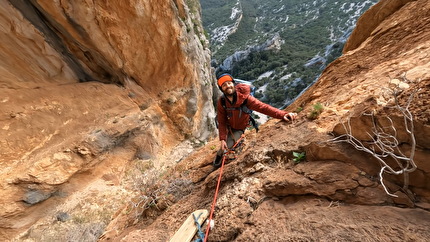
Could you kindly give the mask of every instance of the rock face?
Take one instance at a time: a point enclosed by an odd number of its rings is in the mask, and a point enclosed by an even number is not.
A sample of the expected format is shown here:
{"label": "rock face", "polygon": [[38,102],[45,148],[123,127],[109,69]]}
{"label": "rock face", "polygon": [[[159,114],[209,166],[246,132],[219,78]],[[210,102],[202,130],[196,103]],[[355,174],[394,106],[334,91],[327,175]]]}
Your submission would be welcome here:
{"label": "rock face", "polygon": [[[2,4],[2,38],[10,47],[1,45],[2,77],[0,124],[1,140],[1,235],[4,240],[66,241],[86,240],[145,241],[168,241],[192,211],[205,208],[210,209],[220,169],[214,171],[211,165],[218,144],[215,140],[183,159],[169,171],[164,180],[145,165],[153,161],[156,166],[168,166],[168,156],[173,154],[176,162],[179,141],[196,137],[202,140],[209,135],[208,120],[212,110],[208,110],[211,92],[207,55],[199,56],[203,49],[194,34],[200,25],[193,26],[189,17],[197,13],[179,1],[124,4],[122,0],[96,5],[91,2],[45,4],[35,1],[13,1],[13,5]],[[363,17],[356,30],[363,29],[360,24],[373,23],[364,40],[353,35],[348,42],[357,43],[326,68],[319,80],[289,107],[288,111],[302,110],[297,121],[292,124],[270,119],[257,133],[247,132],[245,144],[235,160],[228,160],[224,168],[214,216],[215,226],[209,235],[209,241],[311,241],[317,238],[323,241],[426,241],[430,236],[430,144],[428,138],[430,134],[430,60],[430,2],[426,0],[402,2],[392,9],[384,10],[395,1],[383,0],[377,5],[378,13],[391,12],[376,20]],[[393,196],[388,195],[381,183],[380,176],[382,165],[375,157],[346,143],[333,140],[349,133],[366,148],[374,148],[379,155],[382,148],[370,144],[383,136],[396,155],[413,156],[417,168],[407,177],[383,173],[384,185]],[[140,163],[138,178],[145,181],[134,184],[141,193],[132,195],[123,190],[122,183],[126,181],[125,169],[136,158]],[[413,115],[414,135],[410,135],[404,125],[403,115],[391,108],[396,102]],[[123,206],[111,208],[118,212],[114,216],[101,219],[116,200],[125,199]],[[138,37],[125,44],[137,26],[147,26]],[[295,163],[293,152],[306,153],[306,159]],[[92,212],[81,218],[78,211],[101,211],[101,217]],[[369,135],[375,125],[377,131],[394,136]],[[393,167],[406,166],[387,159],[387,163]],[[167,50],[158,46],[168,46],[162,40],[171,41]],[[39,21],[34,21],[35,16],[45,16]],[[31,23],[46,23],[36,28]],[[315,110],[319,102],[324,110]],[[127,18],[130,22],[119,26]]]}
{"label": "rock face", "polygon": [[[229,160],[223,170],[214,216],[215,224],[209,235],[209,241],[370,241],[427,241],[430,235],[428,228],[430,219],[430,148],[429,144],[430,124],[430,55],[430,2],[426,0],[408,1],[384,0],[368,11],[380,14],[390,12],[375,20],[375,14],[365,14],[359,22],[357,33],[361,30],[368,33],[366,38],[362,39],[359,34],[352,35],[344,55],[329,65],[316,83],[288,107],[289,111],[301,110],[298,121],[292,124],[270,119],[257,133],[247,132],[245,147],[234,161]],[[219,171],[212,171],[211,160],[203,154],[216,154],[209,147],[205,147],[185,161],[187,173],[180,173],[194,182],[195,187],[186,197],[158,213],[159,217],[151,217],[148,211],[143,213],[137,226],[125,229],[120,229],[122,223],[111,222],[103,239],[114,239],[122,241],[167,241],[181,225],[189,214],[197,209],[211,208]],[[392,148],[391,154],[408,158],[412,156],[417,167],[406,180],[404,175],[383,174],[383,183],[393,196],[388,195],[381,183],[380,175],[383,164],[375,157],[362,150],[373,147],[376,154],[383,156]],[[413,117],[413,137],[407,131],[403,115],[392,108],[397,101],[399,105],[408,110]],[[360,150],[345,142],[334,142],[345,134],[350,134],[363,145]],[[383,157],[392,168],[407,167],[403,160],[398,164],[392,159]],[[305,161],[295,162],[293,152],[306,153]],[[318,103],[325,107],[321,113],[310,117]],[[379,138],[384,137],[385,147],[372,145]],[[364,31],[370,23],[374,28]]]}
{"label": "rock face", "polygon": [[200,22],[198,3],[188,7],[182,0],[148,1],[23,1],[2,1],[0,9],[0,137],[0,165],[0,221],[1,235],[6,236],[6,231],[27,227],[44,214],[37,214],[37,204],[57,194],[63,184],[69,183],[74,176],[89,170],[104,162],[109,162],[118,149],[128,150],[121,158],[124,163],[137,157],[153,158],[161,166],[170,162],[164,159],[176,145],[186,140],[196,143],[202,142],[213,136],[212,75],[209,67],[210,55]]}
{"label": "rock face", "polygon": [[416,0],[397,0],[393,1],[380,1],[363,14],[359,19],[356,27],[348,40],[345,44],[343,51],[345,53],[356,48],[369,37],[374,30],[384,21],[401,8],[406,4]]}
{"label": "rock face", "polygon": [[[428,137],[430,130],[429,121],[430,116],[428,99],[430,82],[428,71],[430,67],[428,54],[430,30],[427,26],[430,22],[430,18],[427,13],[430,7],[429,3],[425,1],[381,1],[361,17],[355,32],[348,41],[350,45],[345,47],[344,55],[332,63],[324,72],[319,81],[294,103],[292,108],[311,105],[318,102],[326,106],[326,110],[319,119],[318,125],[325,123],[332,125],[317,128],[336,135],[351,134],[363,144],[363,148],[375,149],[377,154],[386,155],[391,150],[393,154],[407,158],[413,156],[414,161],[418,168],[410,174],[407,182],[413,194],[428,202],[429,176],[429,147]],[[362,159],[352,158],[347,151],[340,151],[321,144],[312,143],[307,146],[313,155],[312,160],[329,159],[341,160],[346,162],[354,160],[354,165],[367,174],[378,177],[377,171],[382,168],[376,157],[364,153]],[[393,193],[399,192],[405,181],[402,175],[396,178],[385,174],[388,189]],[[403,108],[408,109],[413,117],[413,123],[405,121],[404,115],[393,108],[397,102]],[[383,135],[390,147],[375,146],[371,144],[379,137],[376,133]],[[360,31],[370,24],[375,26],[366,39],[362,42]],[[385,162],[392,167],[399,167],[392,158],[384,157]],[[411,205],[411,201],[394,198],[394,203]],[[375,12],[385,16],[375,18]],[[340,122],[327,121],[337,118]],[[406,131],[413,129],[413,136]],[[409,127],[404,127],[407,122]],[[377,165],[372,168],[372,163]],[[405,165],[402,160],[401,166]]]}

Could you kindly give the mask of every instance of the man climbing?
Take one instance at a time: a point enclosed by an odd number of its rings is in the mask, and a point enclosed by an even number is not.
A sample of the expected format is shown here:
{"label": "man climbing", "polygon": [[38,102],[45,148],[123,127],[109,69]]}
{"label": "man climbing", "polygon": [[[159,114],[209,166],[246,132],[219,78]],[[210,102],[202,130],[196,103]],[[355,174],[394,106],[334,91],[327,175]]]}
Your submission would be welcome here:
{"label": "man climbing", "polygon": [[219,133],[220,147],[213,165],[216,168],[220,167],[222,162],[222,156],[227,149],[231,149],[240,138],[244,132],[250,121],[250,110],[254,110],[274,118],[282,119],[286,121],[294,121],[297,117],[297,113],[288,113],[273,107],[260,101],[251,95],[250,94],[250,86],[246,84],[239,84],[235,85],[235,80],[230,74],[222,74],[217,81],[218,86],[223,93],[222,97],[218,100],[217,107],[217,117]]}

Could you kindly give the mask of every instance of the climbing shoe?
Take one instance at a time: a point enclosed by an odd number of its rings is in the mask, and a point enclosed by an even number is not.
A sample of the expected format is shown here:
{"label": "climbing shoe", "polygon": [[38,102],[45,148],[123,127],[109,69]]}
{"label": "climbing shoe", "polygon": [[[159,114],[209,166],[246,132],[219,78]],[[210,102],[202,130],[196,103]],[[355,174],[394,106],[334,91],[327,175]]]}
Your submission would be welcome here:
{"label": "climbing shoe", "polygon": [[221,167],[222,163],[222,156],[218,156],[218,154],[213,162],[213,167],[216,169],[220,167]]}

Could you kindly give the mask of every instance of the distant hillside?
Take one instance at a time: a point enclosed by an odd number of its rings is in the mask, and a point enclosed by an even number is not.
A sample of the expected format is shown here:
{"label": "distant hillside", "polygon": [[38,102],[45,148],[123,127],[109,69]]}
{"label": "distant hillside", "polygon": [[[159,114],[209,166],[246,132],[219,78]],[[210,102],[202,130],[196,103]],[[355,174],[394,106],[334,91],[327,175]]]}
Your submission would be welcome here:
{"label": "distant hillside", "polygon": [[235,1],[219,0],[201,0],[203,24],[210,37],[211,48],[213,55],[212,65],[217,68],[217,72],[230,72],[237,78],[254,81],[254,86],[261,87],[257,93],[257,97],[278,107],[285,106],[318,77],[323,69],[331,62],[341,55],[343,45],[353,29],[358,18],[363,12],[378,1],[375,0],[267,0],[263,2],[256,0],[239,0]]}

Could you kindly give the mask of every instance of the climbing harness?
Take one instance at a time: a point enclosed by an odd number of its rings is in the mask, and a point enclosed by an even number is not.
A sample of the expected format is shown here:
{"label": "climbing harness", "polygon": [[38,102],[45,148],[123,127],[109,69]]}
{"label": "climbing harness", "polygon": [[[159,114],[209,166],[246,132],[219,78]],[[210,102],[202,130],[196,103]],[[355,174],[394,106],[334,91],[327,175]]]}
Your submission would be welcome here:
{"label": "climbing harness", "polygon": [[234,150],[241,142],[244,138],[244,134],[241,135],[241,136],[236,142],[231,149],[224,153],[222,160],[221,166],[218,178],[217,184],[213,201],[211,208],[210,215],[208,220],[208,224],[204,238],[204,242],[206,242],[211,228],[213,223],[212,218],[214,211],[218,194],[221,180],[222,176],[223,168],[225,163],[226,157],[229,153],[234,152]]}
{"label": "climbing harness", "polygon": [[225,156],[227,160],[233,160],[237,158],[236,153],[239,153],[243,148],[243,143],[245,139],[244,137],[244,133],[245,131],[243,130],[241,135],[237,140],[231,127],[229,125],[228,127],[228,131],[230,134],[230,136],[233,140],[235,142],[232,148],[230,148],[229,152],[225,152],[224,155]]}

